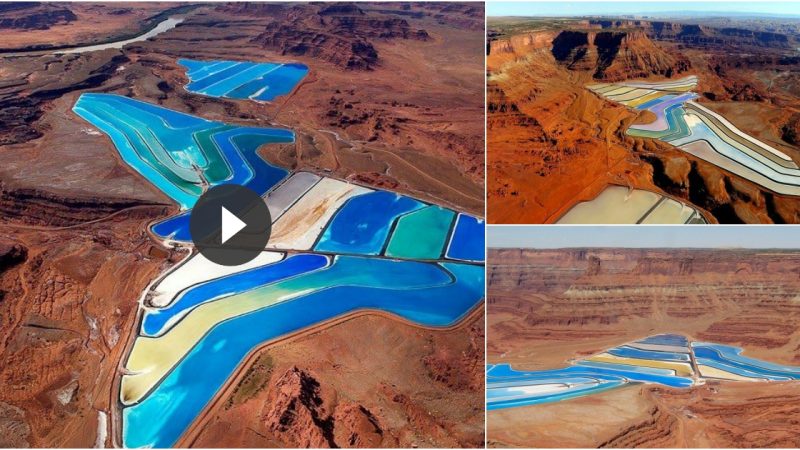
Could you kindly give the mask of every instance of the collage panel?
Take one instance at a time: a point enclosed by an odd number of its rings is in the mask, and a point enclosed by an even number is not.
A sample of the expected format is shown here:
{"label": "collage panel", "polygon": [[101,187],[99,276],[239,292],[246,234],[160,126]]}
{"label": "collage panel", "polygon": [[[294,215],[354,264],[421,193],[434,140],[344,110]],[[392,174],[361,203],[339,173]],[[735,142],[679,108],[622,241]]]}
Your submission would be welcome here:
{"label": "collage panel", "polygon": [[485,280],[484,105],[484,2],[142,2],[0,2],[0,448],[481,448],[485,447],[484,306]]}
{"label": "collage panel", "polygon": [[800,6],[793,2],[595,2],[495,2],[487,4],[487,215],[490,224],[800,224],[800,142],[797,138],[800,98],[797,82]]}
{"label": "collage panel", "polygon": [[755,227],[595,226],[591,227],[493,226],[487,230],[487,447],[580,448],[612,447],[709,448],[796,447],[800,439],[797,406],[800,396],[800,312],[797,307],[800,266],[800,248],[794,227]]}
{"label": "collage panel", "polygon": [[211,1],[203,2],[8,1],[0,3],[0,448],[800,448],[800,2],[647,1]]}

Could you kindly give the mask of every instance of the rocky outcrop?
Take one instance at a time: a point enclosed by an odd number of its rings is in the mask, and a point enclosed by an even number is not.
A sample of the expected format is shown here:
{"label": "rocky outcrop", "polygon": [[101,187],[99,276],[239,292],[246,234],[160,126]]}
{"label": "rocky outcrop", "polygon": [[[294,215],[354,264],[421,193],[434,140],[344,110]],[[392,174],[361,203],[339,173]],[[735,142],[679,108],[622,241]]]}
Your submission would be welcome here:
{"label": "rocky outcrop", "polygon": [[266,428],[287,446],[321,448],[354,447],[379,447],[383,438],[383,431],[377,418],[364,406],[349,401],[335,402],[335,393],[325,390],[312,374],[294,366],[281,375],[270,389],[270,395],[263,412],[263,418]]}
{"label": "rocky outcrop", "polygon": [[586,32],[578,31],[571,31],[567,30],[560,33],[553,39],[551,52],[556,61],[565,64],[572,69],[576,63],[584,60],[588,61],[589,40],[590,34]]}
{"label": "rocky outcrop", "polygon": [[346,402],[337,406],[334,415],[333,420],[335,424],[334,433],[334,442],[338,447],[359,448],[374,448],[379,446],[382,442],[384,433],[378,420],[370,411],[363,406],[350,402]]}
{"label": "rocky outcrop", "polygon": [[313,57],[349,70],[370,70],[379,64],[379,55],[372,40],[406,39],[426,40],[430,37],[425,30],[411,28],[408,22],[390,10],[367,14],[363,9],[353,4],[344,3],[328,5],[313,5],[309,7],[301,7],[289,5],[265,4],[224,5],[219,7],[227,12],[271,18],[264,31],[250,41],[285,55]]}
{"label": "rocky outcrop", "polygon": [[434,352],[424,357],[423,361],[432,379],[437,382],[442,383],[454,390],[460,390],[481,391],[484,386],[484,348],[485,336],[482,327],[474,326],[469,329],[469,341],[467,347],[462,349],[449,347],[441,347]]}
{"label": "rocky outcrop", "polygon": [[142,201],[124,199],[111,199],[82,197],[70,197],[30,188],[14,189],[7,186],[0,182],[0,214],[3,220],[28,225],[65,227],[99,219],[127,208],[146,205]]}
{"label": "rocky outcrop", "polygon": [[327,407],[320,395],[320,385],[312,376],[296,367],[292,367],[277,380],[272,389],[269,401],[263,415],[266,427],[288,445],[299,447],[312,447],[317,448],[333,446],[333,427]]}
{"label": "rocky outcrop", "polygon": [[[503,89],[495,84],[487,85],[487,129],[521,127],[536,137],[535,142],[545,142],[547,139],[541,125],[537,122],[535,118],[521,112],[517,103],[508,98]],[[535,95],[537,90],[534,88],[531,93]]]}
{"label": "rocky outcrop", "polygon": [[0,274],[1,274],[10,268],[24,261],[27,257],[27,248],[18,243],[10,241],[0,240]]}
{"label": "rocky outcrop", "polygon": [[[6,145],[26,142],[41,137],[42,133],[36,126],[36,122],[41,118],[45,105],[49,102],[73,91],[98,87],[113,76],[119,66],[129,61],[125,55],[116,55],[107,59],[87,57],[78,59],[74,56],[65,55],[47,62],[43,70],[36,73],[37,85],[29,86],[29,80],[22,80],[6,93],[0,87],[0,145]],[[55,74],[49,73],[48,68],[62,65],[70,67],[68,71]],[[22,88],[27,88],[25,93]]]}
{"label": "rocky outcrop", "polygon": [[783,124],[780,130],[781,132],[781,138],[786,142],[793,145],[800,146],[800,113],[795,113]]}
{"label": "rocky outcrop", "polygon": [[728,27],[719,28],[696,24],[659,21],[631,20],[589,20],[589,26],[604,29],[626,29],[635,28],[643,30],[650,38],[656,40],[678,42],[694,46],[702,46],[750,47],[791,48],[790,36],[780,33],[765,31],[759,31],[740,28]]}
{"label": "rocky outcrop", "polygon": [[228,3],[220,3],[215,9],[219,11],[240,15],[255,17],[273,17],[277,16],[284,17],[287,9],[285,4],[269,2],[232,2]]}
{"label": "rocky outcrop", "polygon": [[7,403],[0,401],[0,447],[7,448],[27,448],[31,446],[28,442],[31,431],[29,424],[25,420],[25,412],[21,409]]}
{"label": "rocky outcrop", "polygon": [[415,30],[410,28],[409,24],[405,19],[395,18],[365,18],[357,16],[336,16],[331,19],[330,25],[333,27],[333,33],[340,34],[346,36],[352,34],[360,34],[367,37],[382,39],[396,39],[394,38],[425,40],[429,39],[429,35],[425,30],[419,29]]}
{"label": "rocky outcrop", "polygon": [[37,2],[27,3],[20,2],[16,4],[10,3],[3,4],[0,8],[0,29],[35,30],[48,30],[51,26],[67,24],[79,18],[69,9],[57,4],[42,4]]}
{"label": "rocky outcrop", "polygon": [[745,41],[753,45],[767,47],[775,47],[788,48],[790,44],[789,37],[784,34],[771,32],[755,31],[738,28],[720,28],[719,33],[724,36],[735,38],[737,42]]}
{"label": "rocky outcrop", "polygon": [[564,30],[553,39],[551,52],[556,61],[574,71],[593,71],[593,78],[612,81],[621,79],[645,77],[656,75],[671,77],[686,71],[690,68],[690,62],[683,57],[670,55],[653,44],[643,31],[580,31]]}
{"label": "rocky outcrop", "polygon": [[327,6],[321,10],[319,14],[323,16],[332,15],[364,15],[364,11],[357,5],[353,3],[334,3]]}
{"label": "rocky outcrop", "polygon": [[600,444],[597,448],[638,448],[646,445],[651,446],[669,446],[672,441],[672,436],[677,430],[679,423],[677,419],[667,411],[657,406],[650,409],[648,416],[645,419],[626,428],[612,438]]}
{"label": "rocky outcrop", "polygon": [[392,11],[396,14],[409,15],[417,17],[422,17],[429,16],[441,25],[454,26],[461,29],[480,30],[484,30],[484,7],[482,2],[435,2],[431,1],[412,4],[406,3],[401,3],[399,8]]}
{"label": "rocky outcrop", "polygon": [[[19,265],[27,259],[28,255],[28,248],[17,242],[0,237],[0,303],[4,300],[8,291],[15,288],[14,284],[3,282],[3,275],[14,267]],[[4,426],[1,425],[3,420],[2,409],[2,405],[0,405],[0,432]],[[2,446],[2,439],[0,439],[0,446]]]}
{"label": "rocky outcrop", "polygon": [[[669,413],[680,422],[677,427],[672,426],[672,444],[659,439],[653,444],[664,447],[698,447],[703,446],[749,448],[787,448],[800,446],[800,433],[796,419],[800,413],[800,391],[796,383],[743,383],[710,381],[704,386],[683,390],[652,388],[645,395],[652,398],[658,409]],[[629,432],[627,440],[614,442],[621,447],[630,447],[648,437],[644,435],[637,436]],[[661,425],[665,429],[669,422],[661,420]]]}
{"label": "rocky outcrop", "polygon": [[122,214],[112,223],[89,224],[77,230],[28,230],[24,227],[3,225],[3,233],[10,232],[14,240],[0,252],[17,263],[0,275],[0,291],[5,293],[0,300],[0,425],[0,447],[55,447],[62,444],[91,448],[97,441],[97,409],[108,409],[110,383],[115,373],[120,351],[135,316],[139,292],[163,269],[164,259],[147,250],[152,246],[142,228],[158,216],[132,217]]}
{"label": "rocky outcrop", "polygon": [[496,54],[512,54],[522,56],[535,50],[549,48],[552,46],[553,41],[560,33],[544,31],[544,32],[525,33],[499,39],[489,39],[487,50],[487,54],[495,55]]}
{"label": "rocky outcrop", "polygon": [[274,22],[267,26],[264,32],[251,41],[267,48],[275,49],[284,55],[301,56],[308,56],[319,59],[346,69],[355,70],[369,70],[378,63],[378,53],[372,44],[360,38],[354,37],[345,38],[326,33],[300,29],[295,26]]}

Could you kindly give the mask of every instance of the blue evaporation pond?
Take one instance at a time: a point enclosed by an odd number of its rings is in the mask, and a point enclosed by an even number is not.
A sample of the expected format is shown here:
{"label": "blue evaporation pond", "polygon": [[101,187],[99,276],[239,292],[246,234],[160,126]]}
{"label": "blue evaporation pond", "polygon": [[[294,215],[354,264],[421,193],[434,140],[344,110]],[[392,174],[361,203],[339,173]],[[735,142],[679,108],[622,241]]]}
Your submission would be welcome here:
{"label": "blue evaporation pond", "polygon": [[[261,343],[360,309],[375,309],[385,311],[422,325],[431,326],[447,326],[457,322],[483,299],[484,271],[482,266],[450,263],[435,264],[367,258],[339,256],[328,269],[316,272],[308,276],[342,277],[342,271],[351,274],[363,274],[365,283],[375,283],[370,286],[344,286],[333,283],[328,287],[217,324],[200,341],[144,400],[123,410],[123,444],[127,447],[171,447],[217,392],[248,353]],[[414,288],[409,289],[409,280],[418,280]]]}
{"label": "blue evaporation pond", "polygon": [[569,376],[568,373],[557,377],[547,378],[538,378],[535,380],[526,379],[506,380],[491,380],[487,382],[487,386],[491,388],[507,388],[545,384],[576,384],[596,382],[598,378],[592,377],[587,377]]}
{"label": "blue evaporation pond", "polygon": [[666,95],[644,103],[637,106],[635,109],[640,110],[644,110],[663,102],[668,101],[676,97],[674,94],[666,94]]}
{"label": "blue evaporation pond", "polygon": [[648,337],[637,342],[641,343],[650,344],[656,344],[676,346],[688,346],[688,340],[685,336],[672,334],[662,334]]}
{"label": "blue evaporation pond", "polygon": [[155,126],[159,125],[158,120],[164,121],[167,127],[174,129],[201,128],[206,125],[215,123],[205,119],[165,108],[146,102],[133,99],[125,96],[114,94],[90,93],[83,93],[79,99],[78,104],[83,99],[115,104],[128,107],[133,111],[139,110],[150,115],[142,117],[150,125]]}
{"label": "blue evaporation pond", "polygon": [[617,374],[611,373],[598,368],[586,366],[570,366],[565,368],[539,371],[518,371],[513,369],[507,364],[497,364],[486,381],[490,384],[516,382],[529,382],[533,381],[542,382],[546,380],[559,379],[570,380],[576,377],[587,377],[598,380],[616,380],[620,378]]}
{"label": "blue evaporation pond", "polygon": [[671,145],[680,146],[699,140],[706,140],[714,149],[718,153],[732,160],[753,170],[770,179],[779,183],[795,186],[800,186],[800,181],[795,174],[797,170],[785,168],[756,152],[748,153],[740,149],[729,144],[718,135],[703,122],[693,123],[690,129],[692,131],[690,136],[669,141]]}
{"label": "blue evaporation pond", "polygon": [[514,370],[509,364],[501,363],[487,366],[487,375],[489,376],[501,378],[502,377],[513,377],[523,375],[530,373],[537,373],[535,372],[527,372]]}
{"label": "blue evaporation pond", "polygon": [[741,356],[742,349],[737,347],[727,346],[716,344],[705,344],[701,345],[693,346],[693,350],[698,362],[702,362],[713,367],[717,367],[744,376],[757,376],[774,379],[800,379],[800,368],[775,364],[752,358]]}
{"label": "blue evaporation pond", "polygon": [[609,349],[608,353],[616,356],[633,358],[671,361],[690,362],[690,357],[688,354],[663,351],[658,351],[642,350],[625,346]]}
{"label": "blue evaporation pond", "polygon": [[686,387],[691,386],[693,382],[691,378],[675,376],[670,370],[662,370],[636,366],[628,365],[586,361],[580,361],[579,366],[585,369],[595,369],[604,374],[609,375],[615,375],[633,381],[657,383],[672,387]]}
{"label": "blue evaporation pond", "polygon": [[293,90],[308,73],[308,67],[302,64],[294,63],[267,63],[224,61],[204,61],[185,59],[179,59],[178,63],[187,68],[187,75],[190,80],[186,87],[187,91],[215,97],[219,97],[235,99],[249,99],[261,101],[271,101],[280,96],[288,94]]}
{"label": "blue evaporation pond", "polygon": [[[258,155],[257,151],[260,146],[271,143],[293,143],[295,139],[294,132],[286,129],[252,128],[238,127],[214,134],[213,138],[216,145],[227,155],[233,153],[239,153],[255,171],[252,177],[244,185],[259,194],[263,195],[288,175],[289,170],[271,165]],[[236,181],[228,181],[220,184],[232,183]]]}
{"label": "blue evaporation pond", "polygon": [[275,263],[227,276],[197,285],[187,290],[166,308],[148,311],[143,318],[142,331],[144,335],[153,336],[160,335],[176,321],[183,317],[186,313],[199,304],[246,291],[297,275],[310,272],[325,267],[328,261],[327,257],[320,255],[300,254]]}
{"label": "blue evaporation pond", "polygon": [[446,254],[446,258],[470,261],[485,261],[485,245],[484,221],[480,220],[475,217],[463,214],[459,214],[448,248]]}
{"label": "blue evaporation pond", "polygon": [[[81,95],[73,110],[109,136],[125,162],[185,209],[191,208],[202,192],[201,180],[196,170],[198,166],[205,174],[216,174],[210,181],[212,185],[232,183],[243,185],[263,194],[288,175],[288,170],[270,165],[257,154],[257,149],[262,145],[270,143],[294,143],[294,132],[283,129],[238,127],[203,119],[118,95],[86,93]],[[172,221],[164,221],[154,228],[155,233],[163,237],[175,233],[175,240],[189,240],[185,217]]]}
{"label": "blue evaporation pond", "polygon": [[[628,384],[622,372],[614,371],[607,371],[599,368],[572,366],[561,369],[538,371],[518,371],[513,369],[507,364],[496,364],[487,369],[487,409],[492,410],[560,401],[604,391]],[[513,387],[530,386],[542,384],[559,384],[557,383],[572,384],[569,389],[557,392],[528,393],[520,392],[518,396],[513,394]]]}
{"label": "blue evaporation pond", "polygon": [[[192,208],[200,192],[192,193],[183,190],[164,174],[180,178],[180,173],[164,172],[172,167],[165,164],[159,171],[131,146],[130,136],[126,136],[120,129],[132,126],[126,120],[135,120],[140,127],[149,129],[156,140],[147,145],[159,146],[153,150],[155,156],[162,146],[158,141],[172,142],[172,148],[189,148],[194,145],[201,145],[195,150],[198,161],[206,151],[220,152],[232,173],[228,179],[212,185],[229,184],[241,184],[263,195],[288,175],[288,170],[269,164],[257,154],[258,148],[267,143],[294,143],[294,134],[291,130],[263,128],[232,127],[198,118],[116,95],[83,94],[74,108],[76,112],[110,136],[125,161],[183,208]],[[156,223],[151,229],[153,233],[162,238],[170,237],[174,240],[188,242],[192,240],[189,231],[189,212]],[[203,140],[205,146],[212,145],[216,148],[203,148],[199,140],[193,140],[193,133],[205,133],[211,132],[211,140]],[[143,129],[134,132],[142,136],[149,136]],[[169,137],[177,133],[184,142]],[[170,129],[174,126],[185,127],[181,129]]]}
{"label": "blue evaporation pond", "polygon": [[[294,134],[291,130],[251,128],[238,127],[214,133],[213,138],[214,142],[223,153],[228,163],[234,169],[234,176],[225,181],[214,185],[233,184],[240,184],[251,189],[260,195],[265,194],[288,175],[288,170],[280,167],[273,166],[262,159],[257,153],[258,148],[262,145],[270,143],[290,143],[294,141]],[[155,224],[152,228],[153,233],[162,238],[171,237],[174,241],[191,242],[191,237],[189,229],[190,211]]]}
{"label": "blue evaporation pond", "polygon": [[522,394],[515,398],[491,401],[487,401],[487,410],[493,410],[555,402],[606,391],[627,384],[625,381],[617,380],[619,381],[603,381],[596,384],[579,385],[562,392],[536,395],[526,394]]}
{"label": "blue evaporation pond", "polygon": [[582,361],[576,365],[561,369],[525,372],[515,371],[507,365],[496,365],[491,371],[487,378],[488,386],[496,385],[500,383],[506,384],[510,382],[525,382],[529,384],[539,384],[552,383],[552,379],[562,379],[564,383],[573,382],[575,377],[609,381],[622,380],[657,383],[674,387],[683,387],[690,386],[693,381],[689,378],[675,376],[671,370],[633,366],[618,364]]}
{"label": "blue evaporation pond", "polygon": [[381,253],[392,225],[398,217],[408,212],[423,208],[424,204],[411,198],[387,191],[375,191],[351,198],[336,214],[325,230],[315,248],[318,251],[372,255],[377,255]]}
{"label": "blue evaporation pond", "polygon": [[[559,401],[585,395],[633,382],[657,383],[673,387],[689,387],[694,383],[690,377],[676,376],[672,370],[602,362],[580,361],[576,365],[561,369],[525,372],[512,369],[508,364],[487,365],[487,409],[497,409]],[[800,367],[785,366],[742,356],[742,348],[709,343],[691,343],[697,363],[756,379],[785,380],[800,379]],[[648,351],[622,346],[607,351],[618,356],[651,359],[672,359],[686,361],[690,355],[671,352]],[[652,336],[640,342],[674,346],[683,345],[687,340],[684,336],[668,334]],[[545,384],[563,384],[569,388],[558,392],[526,392],[521,388]]]}
{"label": "blue evaporation pond", "polygon": [[[213,127],[213,123],[197,118],[126,98],[118,95],[85,93],[81,95],[73,108],[74,112],[110,137],[123,160],[183,208],[193,205],[199,194],[198,188],[189,188],[193,181],[186,181],[189,169],[185,161],[180,161],[177,152],[170,152],[165,147],[176,149],[192,147],[189,145],[171,145],[172,141],[167,139],[168,135],[185,137],[193,132]],[[162,136],[155,137],[147,133],[145,129],[151,127],[162,132]],[[155,152],[147,150],[148,155],[142,155],[143,147],[155,146]],[[148,138],[149,144],[145,144],[144,138]],[[200,160],[202,155],[194,153]],[[195,178],[197,174],[189,174]]]}
{"label": "blue evaporation pond", "polygon": [[186,212],[181,214],[164,220],[155,224],[151,227],[151,231],[158,236],[163,239],[169,238],[173,240],[187,242],[191,241],[191,237],[189,229],[190,212]]}
{"label": "blue evaporation pond", "polygon": [[[680,129],[680,125],[678,122],[679,120],[685,122],[682,116],[677,115],[673,114],[673,110],[682,109],[682,104],[676,104],[668,107],[660,114],[664,114],[668,125],[668,130],[664,133],[674,133],[675,131]],[[661,139],[661,137],[658,138]]]}

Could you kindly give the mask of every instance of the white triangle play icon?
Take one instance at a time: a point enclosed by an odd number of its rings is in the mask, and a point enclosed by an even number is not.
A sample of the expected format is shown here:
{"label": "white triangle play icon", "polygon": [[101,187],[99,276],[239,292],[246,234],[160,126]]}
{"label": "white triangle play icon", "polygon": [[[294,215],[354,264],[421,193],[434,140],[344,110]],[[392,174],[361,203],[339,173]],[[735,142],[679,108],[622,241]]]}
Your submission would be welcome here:
{"label": "white triangle play icon", "polygon": [[223,244],[248,225],[236,216],[224,207],[221,207],[221,244]]}

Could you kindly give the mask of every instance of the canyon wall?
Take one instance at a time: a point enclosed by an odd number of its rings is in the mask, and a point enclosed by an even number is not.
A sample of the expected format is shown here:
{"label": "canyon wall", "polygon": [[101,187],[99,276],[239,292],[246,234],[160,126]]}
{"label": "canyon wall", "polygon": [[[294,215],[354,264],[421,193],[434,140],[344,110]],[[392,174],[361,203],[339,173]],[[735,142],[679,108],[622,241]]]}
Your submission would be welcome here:
{"label": "canyon wall", "polygon": [[600,350],[610,342],[622,343],[650,334],[682,331],[696,339],[740,346],[766,359],[797,365],[800,361],[800,305],[796,302],[800,281],[800,251],[697,250],[689,249],[571,249],[560,250],[490,249],[488,268],[489,361],[503,356],[520,362],[560,364],[571,356],[572,343]]}

